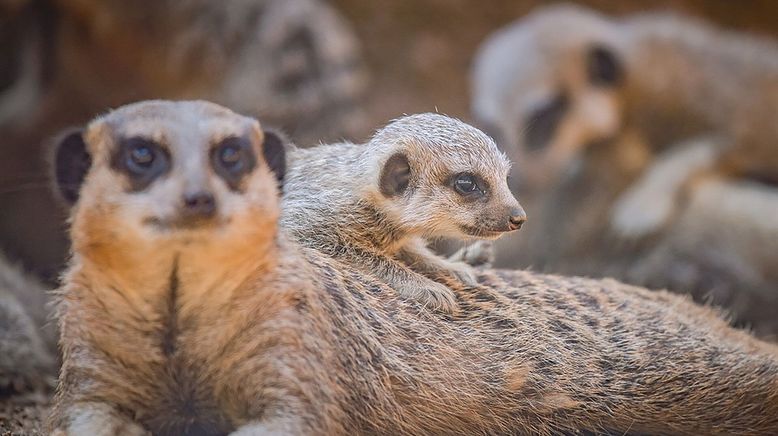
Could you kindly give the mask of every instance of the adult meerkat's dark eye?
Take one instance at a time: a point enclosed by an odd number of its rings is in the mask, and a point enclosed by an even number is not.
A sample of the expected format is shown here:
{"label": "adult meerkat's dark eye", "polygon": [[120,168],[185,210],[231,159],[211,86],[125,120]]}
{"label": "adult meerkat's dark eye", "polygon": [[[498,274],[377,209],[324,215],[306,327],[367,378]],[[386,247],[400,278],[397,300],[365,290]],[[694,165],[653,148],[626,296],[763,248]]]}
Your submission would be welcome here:
{"label": "adult meerkat's dark eye", "polygon": [[128,155],[128,166],[138,172],[142,172],[150,168],[153,163],[155,156],[155,152],[150,147],[140,144],[130,149]]}
{"label": "adult meerkat's dark eye", "polygon": [[225,145],[220,149],[219,154],[219,159],[221,166],[232,171],[240,171],[242,162],[241,157],[241,151],[237,146],[233,145]]}
{"label": "adult meerkat's dark eye", "polygon": [[231,189],[236,190],[244,176],[252,171],[256,164],[256,158],[250,142],[247,138],[230,136],[224,139],[220,142],[212,149],[211,156],[212,165],[215,171],[228,185]]}
{"label": "adult meerkat's dark eye", "polygon": [[477,178],[471,174],[464,173],[454,176],[453,186],[456,192],[464,196],[483,195],[484,191],[479,185]]}
{"label": "adult meerkat's dark eye", "polygon": [[128,175],[131,185],[131,189],[135,191],[143,190],[156,179],[167,172],[171,166],[168,152],[159,144],[153,140],[141,137],[130,137],[120,141],[118,148],[112,159],[112,167]]}

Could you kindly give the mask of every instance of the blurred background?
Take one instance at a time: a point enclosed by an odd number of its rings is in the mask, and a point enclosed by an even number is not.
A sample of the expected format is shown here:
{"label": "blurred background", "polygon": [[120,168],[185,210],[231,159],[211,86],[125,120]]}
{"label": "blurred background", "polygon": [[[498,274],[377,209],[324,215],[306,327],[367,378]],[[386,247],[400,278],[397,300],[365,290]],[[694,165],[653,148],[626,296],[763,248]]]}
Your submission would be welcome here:
{"label": "blurred background", "polygon": [[[361,141],[390,119],[405,113],[436,111],[484,126],[515,161],[522,157],[521,145],[504,141],[506,125],[494,128],[473,111],[474,89],[473,64],[480,47],[494,31],[555,2],[516,0],[396,0],[378,3],[358,0],[234,0],[219,2],[200,0],[123,1],[119,0],[0,0],[0,251],[49,283],[53,284],[67,254],[63,209],[49,192],[45,159],[47,140],[66,127],[83,124],[97,114],[131,101],[153,98],[205,98],[281,127],[302,147],[342,138]],[[531,219],[522,231],[498,246],[498,265],[504,267],[527,267],[550,272],[616,277],[637,284],[691,293],[698,300],[727,307],[738,324],[751,327],[766,338],[778,333],[778,205],[772,184],[717,181],[683,199],[684,206],[667,223],[647,237],[623,238],[608,230],[616,201],[658,162],[673,167],[658,150],[668,144],[643,144],[637,164],[609,139],[608,144],[580,152],[547,172],[565,174],[530,186],[516,183],[515,190]],[[713,33],[753,35],[755,46],[767,46],[760,56],[777,62],[771,41],[778,36],[778,2],[753,0],[746,3],[723,0],[664,0],[649,2],[594,0],[577,2],[617,21],[650,11],[669,11],[711,23]],[[531,70],[537,59],[523,54],[523,45],[503,56],[520,60]],[[776,71],[767,64],[766,82],[776,88]],[[691,123],[698,115],[692,112],[681,117]],[[632,75],[627,60],[621,74]],[[506,128],[523,133],[526,128],[519,125]],[[637,132],[642,142],[652,139]],[[769,101],[775,93],[760,96]],[[743,95],[741,105],[752,96]]]}

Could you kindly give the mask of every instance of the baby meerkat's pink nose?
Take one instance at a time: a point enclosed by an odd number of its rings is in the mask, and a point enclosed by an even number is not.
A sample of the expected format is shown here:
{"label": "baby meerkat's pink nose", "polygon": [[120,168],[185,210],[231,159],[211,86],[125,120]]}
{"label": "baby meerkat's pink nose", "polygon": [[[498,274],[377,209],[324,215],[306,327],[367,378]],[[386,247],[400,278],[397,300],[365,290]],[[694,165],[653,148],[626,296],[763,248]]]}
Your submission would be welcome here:
{"label": "baby meerkat's pink nose", "polygon": [[526,221],[527,220],[527,216],[525,212],[521,207],[516,207],[518,208],[511,209],[509,219],[509,226],[512,231],[519,230]]}

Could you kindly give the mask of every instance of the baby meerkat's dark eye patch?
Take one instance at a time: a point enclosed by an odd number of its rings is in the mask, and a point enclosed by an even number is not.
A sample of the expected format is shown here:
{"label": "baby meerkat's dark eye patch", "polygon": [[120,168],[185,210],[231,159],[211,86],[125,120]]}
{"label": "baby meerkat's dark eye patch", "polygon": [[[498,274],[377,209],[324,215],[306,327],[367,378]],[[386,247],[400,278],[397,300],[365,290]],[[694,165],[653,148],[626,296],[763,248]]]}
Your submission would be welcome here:
{"label": "baby meerkat's dark eye patch", "polygon": [[141,137],[131,137],[120,140],[119,146],[112,159],[112,167],[128,176],[133,191],[140,191],[145,189],[156,179],[169,171],[170,167],[170,157],[168,152],[159,144],[153,140]]}
{"label": "baby meerkat's dark eye patch", "polygon": [[231,136],[220,141],[211,151],[211,163],[217,175],[223,179],[232,190],[238,190],[242,179],[254,169],[256,164],[256,157],[250,141],[246,138]]}
{"label": "baby meerkat's dark eye patch", "polygon": [[487,191],[485,182],[478,177],[470,173],[459,173],[454,175],[451,183],[454,190],[463,197],[475,199],[476,198],[480,198],[486,195]]}

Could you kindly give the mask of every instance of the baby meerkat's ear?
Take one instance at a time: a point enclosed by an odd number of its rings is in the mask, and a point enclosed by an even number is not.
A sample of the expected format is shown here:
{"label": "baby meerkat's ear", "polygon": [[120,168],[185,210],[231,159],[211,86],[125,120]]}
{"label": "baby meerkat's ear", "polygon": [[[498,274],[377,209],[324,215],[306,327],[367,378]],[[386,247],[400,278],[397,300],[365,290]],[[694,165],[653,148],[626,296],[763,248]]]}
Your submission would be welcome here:
{"label": "baby meerkat's ear", "polygon": [[587,74],[589,82],[593,85],[607,87],[611,87],[620,85],[624,78],[624,73],[622,64],[616,53],[609,47],[599,44],[589,47],[587,55]]}
{"label": "baby meerkat's ear", "polygon": [[281,134],[272,130],[264,130],[263,156],[270,169],[275,175],[278,181],[279,189],[283,189],[283,182],[286,170],[285,150],[289,141]]}
{"label": "baby meerkat's ear", "polygon": [[379,180],[380,190],[383,195],[390,197],[401,194],[406,190],[409,184],[411,173],[409,161],[406,155],[402,153],[395,153],[385,163],[381,171]]}
{"label": "baby meerkat's ear", "polygon": [[61,197],[70,205],[75,204],[79,197],[79,191],[90,168],[92,163],[92,159],[87,150],[87,147],[83,137],[83,129],[73,129],[65,132],[56,139],[53,161],[54,171],[53,177],[56,184],[56,188]]}

